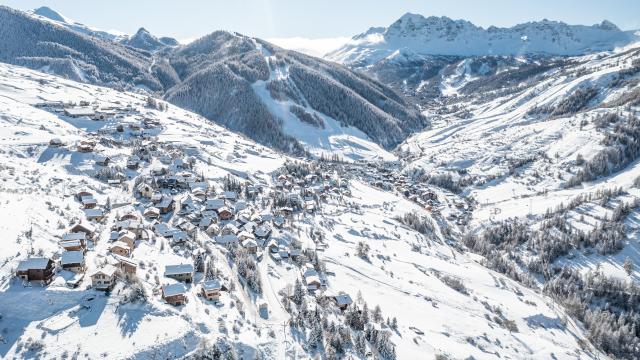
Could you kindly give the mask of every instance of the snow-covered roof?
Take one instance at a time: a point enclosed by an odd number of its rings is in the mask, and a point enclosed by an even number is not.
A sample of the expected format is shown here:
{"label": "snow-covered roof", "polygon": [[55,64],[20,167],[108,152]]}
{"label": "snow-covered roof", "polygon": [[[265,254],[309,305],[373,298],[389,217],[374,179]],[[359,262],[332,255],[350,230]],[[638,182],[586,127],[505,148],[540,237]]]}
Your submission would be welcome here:
{"label": "snow-covered roof", "polygon": [[61,240],[59,243],[60,246],[64,248],[73,247],[77,247],[82,246],[82,244],[80,240]]}
{"label": "snow-covered roof", "polygon": [[202,288],[206,291],[216,290],[220,290],[221,288],[221,284],[219,280],[215,279],[213,280],[209,280],[202,283]]}
{"label": "snow-covered roof", "polygon": [[62,241],[81,240],[85,240],[86,238],[86,234],[83,232],[71,232],[73,233],[69,233],[63,234],[62,239]]}
{"label": "snow-covered roof", "polygon": [[171,230],[169,226],[167,224],[163,223],[158,223],[153,226],[154,230],[155,231],[161,235],[164,236],[170,232],[171,232]]}
{"label": "snow-covered roof", "polygon": [[94,276],[98,274],[102,274],[108,276],[108,277],[112,277],[115,273],[117,269],[112,265],[108,264],[104,266],[104,267],[93,272],[91,276]]}
{"label": "snow-covered roof", "polygon": [[82,199],[81,200],[84,205],[92,204],[96,204],[97,202],[97,200],[91,196],[85,196],[87,197],[82,197]]}
{"label": "snow-covered roof", "polygon": [[164,208],[168,207],[173,203],[173,199],[170,197],[163,197],[161,201],[157,206],[159,208]]}
{"label": "snow-covered roof", "polygon": [[264,212],[260,213],[260,216],[263,221],[271,221],[273,218],[273,214],[269,211],[262,211]]}
{"label": "snow-covered roof", "polygon": [[94,109],[86,107],[76,107],[72,108],[68,108],[64,110],[66,115],[75,117],[86,116],[93,116],[95,113]]}
{"label": "snow-covered roof", "polygon": [[80,222],[72,227],[72,229],[83,230],[87,232],[94,233],[96,230],[94,226],[86,222]]}
{"label": "snow-covered roof", "polygon": [[239,231],[238,227],[236,226],[232,223],[227,223],[229,224],[224,225],[222,229],[222,231],[225,231],[230,233],[237,234]]}
{"label": "snow-covered roof", "polygon": [[313,268],[308,268],[303,274],[303,275],[305,278],[314,276],[318,276],[318,271]]}
{"label": "snow-covered roof", "polygon": [[219,214],[223,212],[225,212],[232,213],[232,212],[230,208],[226,206],[223,206],[219,208],[218,211]]}
{"label": "snow-covered roof", "polygon": [[113,257],[118,261],[122,263],[126,263],[132,266],[137,267],[137,265],[135,261],[129,258],[116,254],[112,254]]}
{"label": "snow-covered roof", "polygon": [[113,227],[120,229],[139,229],[143,228],[143,224],[139,221],[137,220],[125,219],[127,220],[122,220],[115,223]]}
{"label": "snow-covered roof", "polygon": [[171,284],[163,285],[162,287],[162,291],[165,297],[168,296],[173,296],[182,294],[186,293],[186,287],[181,283],[177,283],[175,284]]}
{"label": "snow-covered roof", "polygon": [[189,184],[190,188],[192,191],[196,189],[206,190],[209,188],[209,184],[206,182],[194,182]]}
{"label": "snow-covered roof", "polygon": [[116,241],[110,246],[110,250],[111,249],[118,247],[125,249],[131,250],[130,246],[126,242],[120,241]]}
{"label": "snow-covered roof", "polygon": [[248,232],[251,232],[251,234],[258,225],[255,222],[251,221],[250,221],[243,225],[243,229]]}
{"label": "snow-covered roof", "polygon": [[315,276],[306,276],[305,279],[305,283],[308,285],[317,284],[321,284],[321,281],[319,276],[313,275]]}
{"label": "snow-covered roof", "polygon": [[192,264],[181,264],[177,265],[169,265],[165,266],[165,271],[164,275],[167,276],[182,274],[188,273],[192,273],[194,272],[194,268]]}
{"label": "snow-covered roof", "polygon": [[104,214],[103,210],[99,209],[85,209],[84,211],[85,215],[87,218],[102,217]]}
{"label": "snow-covered roof", "polygon": [[238,239],[236,235],[234,234],[231,234],[227,235],[215,236],[215,241],[220,244],[226,244],[238,241]]}
{"label": "snow-covered roof", "polygon": [[254,235],[246,230],[242,230],[237,234],[238,238],[245,239],[255,239]]}
{"label": "snow-covered roof", "polygon": [[185,241],[188,239],[188,234],[184,231],[178,230],[176,230],[171,233],[174,242],[178,242]]}
{"label": "snow-covered roof", "polygon": [[132,232],[128,230],[126,230],[119,233],[119,238],[117,239],[122,240],[123,238],[127,238],[133,240],[137,239],[136,238],[136,235]]}
{"label": "snow-covered roof", "polygon": [[146,216],[153,215],[159,215],[160,212],[158,208],[154,207],[149,207],[144,211],[144,215]]}
{"label": "snow-covered roof", "polygon": [[334,298],[338,306],[347,306],[351,304],[353,302],[349,294],[340,294],[335,296],[334,297]]}
{"label": "snow-covered roof", "polygon": [[251,247],[257,247],[257,242],[255,240],[251,239],[247,239],[242,242],[242,246],[246,248]]}
{"label": "snow-covered roof", "polygon": [[32,269],[36,269],[41,270],[46,269],[50,259],[46,258],[30,258],[20,261],[20,262],[17,269],[19,271],[26,271]]}
{"label": "snow-covered roof", "polygon": [[262,225],[258,227],[257,227],[254,232],[256,236],[260,237],[264,237],[268,236],[271,231],[271,228],[267,225]]}
{"label": "snow-covered roof", "polygon": [[208,210],[217,210],[225,206],[225,203],[223,199],[210,199],[205,201],[205,209]]}
{"label": "snow-covered roof", "polygon": [[206,231],[209,233],[218,233],[219,231],[220,230],[218,225],[214,223],[213,223],[208,226]]}
{"label": "snow-covered roof", "polygon": [[96,155],[94,159],[96,162],[101,163],[106,161],[110,158],[108,156],[102,155]]}
{"label": "snow-covered roof", "polygon": [[84,255],[83,251],[66,251],[62,253],[61,260],[61,265],[75,264],[79,264],[83,262],[84,260]]}
{"label": "snow-covered roof", "polygon": [[279,226],[284,224],[285,220],[283,216],[280,215],[276,217],[275,218],[273,221],[276,226]]}
{"label": "snow-covered roof", "polygon": [[235,211],[239,211],[243,210],[247,208],[247,203],[244,201],[239,201],[234,204]]}
{"label": "snow-covered roof", "polygon": [[199,222],[198,226],[203,227],[209,226],[212,222],[212,218],[210,217],[203,217]]}
{"label": "snow-covered roof", "polygon": [[181,223],[178,227],[183,230],[188,232],[193,231],[196,227],[195,225],[190,222],[183,222],[185,223]]}

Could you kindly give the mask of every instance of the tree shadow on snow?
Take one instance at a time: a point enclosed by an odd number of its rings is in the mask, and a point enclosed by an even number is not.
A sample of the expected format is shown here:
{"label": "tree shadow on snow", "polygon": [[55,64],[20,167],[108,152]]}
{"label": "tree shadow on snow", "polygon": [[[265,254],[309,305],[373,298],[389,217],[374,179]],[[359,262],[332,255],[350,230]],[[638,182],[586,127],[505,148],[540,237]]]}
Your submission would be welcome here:
{"label": "tree shadow on snow", "polygon": [[538,328],[549,329],[563,329],[564,327],[561,321],[558,317],[553,318],[546,316],[542,314],[538,314],[523,318],[527,323],[529,327],[534,329]]}
{"label": "tree shadow on snow", "polygon": [[0,321],[0,358],[6,358],[8,353],[21,338],[27,329],[32,323],[36,323],[38,328],[50,335],[54,335],[62,331],[77,321],[82,326],[90,326],[96,322],[103,310],[106,300],[97,302],[91,305],[89,309],[82,305],[88,303],[82,299],[88,293],[76,291],[61,290],[49,287],[45,288],[39,285],[23,286],[21,282],[16,280],[11,280],[8,285],[0,294],[0,313],[2,317]]}
{"label": "tree shadow on snow", "polygon": [[118,318],[118,324],[121,334],[128,337],[132,336],[137,330],[145,316],[166,316],[166,313],[160,311],[147,304],[124,304],[119,306],[116,311]]}

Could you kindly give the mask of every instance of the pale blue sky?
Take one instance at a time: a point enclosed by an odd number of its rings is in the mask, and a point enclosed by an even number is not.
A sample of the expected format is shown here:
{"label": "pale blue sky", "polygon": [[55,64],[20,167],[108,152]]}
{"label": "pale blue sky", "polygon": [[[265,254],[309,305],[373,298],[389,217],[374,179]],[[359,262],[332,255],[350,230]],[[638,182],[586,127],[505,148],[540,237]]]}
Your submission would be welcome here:
{"label": "pale blue sky", "polygon": [[0,0],[1,4],[24,10],[46,5],[66,16],[79,22],[107,30],[113,29],[133,34],[141,25],[155,34],[183,39],[192,39],[220,29],[234,31],[263,38],[286,37],[322,38],[353,36],[371,26],[387,26],[407,11],[426,15],[444,15],[456,19],[462,18],[484,27],[491,25],[508,26],[523,22],[545,18],[564,21],[573,24],[594,24],[606,18],[626,30],[640,28],[640,0],[459,0],[325,0],[319,1],[297,0],[211,0],[207,1],[123,0],[95,1],[77,0]]}

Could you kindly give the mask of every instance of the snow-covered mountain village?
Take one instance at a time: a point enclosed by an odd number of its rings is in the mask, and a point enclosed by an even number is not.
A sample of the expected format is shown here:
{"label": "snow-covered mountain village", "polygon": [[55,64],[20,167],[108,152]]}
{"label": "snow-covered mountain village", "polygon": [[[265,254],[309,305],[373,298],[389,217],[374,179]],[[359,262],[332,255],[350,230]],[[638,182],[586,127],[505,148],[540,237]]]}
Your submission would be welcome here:
{"label": "snow-covered mountain village", "polygon": [[372,27],[320,59],[282,48],[265,40],[220,30],[187,44],[140,29],[133,35],[105,31],[72,20],[47,7],[24,11],[0,6],[0,293],[0,359],[637,359],[640,354],[640,232],[640,37],[609,22],[583,27],[548,20],[488,30],[463,20],[406,14],[388,27]]}

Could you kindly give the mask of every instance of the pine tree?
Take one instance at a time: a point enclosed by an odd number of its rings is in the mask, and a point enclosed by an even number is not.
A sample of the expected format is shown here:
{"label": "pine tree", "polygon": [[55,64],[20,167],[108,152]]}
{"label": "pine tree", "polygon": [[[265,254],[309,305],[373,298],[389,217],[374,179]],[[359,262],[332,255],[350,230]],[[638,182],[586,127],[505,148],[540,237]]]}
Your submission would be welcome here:
{"label": "pine tree", "polygon": [[309,334],[308,340],[308,344],[314,348],[318,348],[322,346],[323,338],[323,334],[322,329],[319,323],[315,323],[315,325],[313,325]]}
{"label": "pine tree", "polygon": [[630,258],[628,257],[627,256],[624,262],[623,267],[626,272],[629,276],[631,275],[634,269],[634,265]]}
{"label": "pine tree", "polygon": [[204,256],[202,252],[198,252],[194,257],[194,267],[196,272],[204,272],[205,270],[205,263]]}
{"label": "pine tree", "polygon": [[368,304],[365,302],[363,306],[363,309],[361,313],[360,321],[363,327],[367,324],[369,323],[370,319],[368,307]]}
{"label": "pine tree", "polygon": [[367,349],[367,345],[366,340],[363,334],[358,334],[355,339],[355,347],[356,351],[359,355],[364,356],[366,353]]}
{"label": "pine tree", "polygon": [[217,278],[217,271],[215,267],[213,258],[209,258],[206,264],[205,271],[205,279],[208,280],[212,280]]}
{"label": "pine tree", "polygon": [[378,335],[376,343],[376,347],[381,356],[389,360],[395,360],[396,358],[395,346],[390,340],[388,336],[382,335]]}
{"label": "pine tree", "polygon": [[305,295],[304,292],[301,281],[297,278],[296,281],[294,285],[294,289],[292,297],[292,301],[297,305],[301,305]]}
{"label": "pine tree", "polygon": [[377,323],[381,323],[384,320],[382,315],[381,308],[380,309],[379,305],[376,305],[373,312],[372,317],[373,315],[373,321]]}

